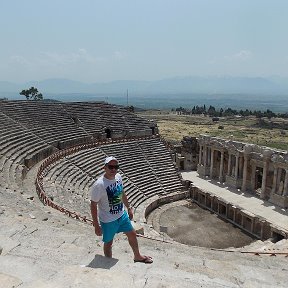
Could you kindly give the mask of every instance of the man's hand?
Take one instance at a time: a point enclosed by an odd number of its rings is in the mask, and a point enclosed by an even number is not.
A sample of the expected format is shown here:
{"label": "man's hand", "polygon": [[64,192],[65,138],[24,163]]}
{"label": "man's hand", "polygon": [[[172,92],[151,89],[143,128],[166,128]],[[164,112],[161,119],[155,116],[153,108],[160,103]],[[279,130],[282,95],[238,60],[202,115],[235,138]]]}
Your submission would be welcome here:
{"label": "man's hand", "polygon": [[95,232],[95,233],[97,236],[101,236],[102,234],[102,230],[100,225],[99,224],[97,213],[97,202],[91,200],[91,206],[90,206],[92,218],[93,218],[93,224]]}
{"label": "man's hand", "polygon": [[132,207],[130,207],[126,210],[128,211],[129,219],[132,220],[134,215],[133,212],[133,211]]}
{"label": "man's hand", "polygon": [[97,236],[101,236],[102,234],[102,230],[100,225],[98,224],[97,223],[94,227],[95,229],[95,233]]}

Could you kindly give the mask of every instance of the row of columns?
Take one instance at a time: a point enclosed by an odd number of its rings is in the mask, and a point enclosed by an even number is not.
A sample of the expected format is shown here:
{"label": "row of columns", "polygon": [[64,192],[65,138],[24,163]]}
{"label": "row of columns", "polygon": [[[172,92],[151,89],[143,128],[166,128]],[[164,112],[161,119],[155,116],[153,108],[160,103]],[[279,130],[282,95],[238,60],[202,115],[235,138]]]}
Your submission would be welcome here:
{"label": "row of columns", "polygon": [[[274,169],[273,180],[272,193],[276,193],[278,192],[284,196],[288,196],[288,169],[280,168],[279,167],[275,167]],[[280,189],[281,187],[281,175],[282,169],[286,170],[285,171],[285,176],[284,180],[283,187],[284,188]]]}
{"label": "row of columns", "polygon": [[[219,151],[221,154],[220,163],[219,176],[219,180],[222,181],[223,180],[224,172],[223,174],[224,168],[224,150],[220,150],[214,149],[216,148],[209,147],[206,145],[200,145],[199,156],[199,165],[203,165],[205,169],[208,166],[210,166],[210,176],[214,175],[213,174],[214,164],[214,153],[215,151]],[[228,171],[227,175],[230,176],[234,176],[235,179],[238,179],[239,166],[240,162],[239,160],[240,158],[239,154],[234,155],[230,153],[229,152],[228,167]],[[232,156],[236,157],[235,158],[235,163],[234,167],[232,167]],[[233,168],[234,168],[234,173],[232,173]],[[247,168],[247,162],[246,164],[246,170]],[[244,172],[247,174],[247,171]]]}
{"label": "row of columns", "polygon": [[[227,176],[233,176],[236,181],[242,176],[242,181],[241,190],[245,192],[247,188],[249,153],[244,152],[241,156],[238,151],[235,154],[228,151],[228,163]],[[219,175],[219,181],[223,182],[224,174],[224,149],[216,149],[207,145],[200,145],[199,154],[199,165],[203,165],[206,172],[206,167],[210,165],[210,177],[213,178],[214,160],[214,155],[215,151],[219,151],[221,153]],[[285,177],[282,192],[280,188],[281,176],[281,170],[284,168],[277,167],[274,163],[274,171],[272,193],[276,193],[280,190],[281,195],[288,196],[288,168],[285,169]],[[264,157],[263,164],[263,171],[261,187],[261,192],[260,197],[265,198],[265,194],[266,188],[267,178],[269,167],[269,159]],[[256,164],[252,166],[251,181],[253,187],[255,187]]]}

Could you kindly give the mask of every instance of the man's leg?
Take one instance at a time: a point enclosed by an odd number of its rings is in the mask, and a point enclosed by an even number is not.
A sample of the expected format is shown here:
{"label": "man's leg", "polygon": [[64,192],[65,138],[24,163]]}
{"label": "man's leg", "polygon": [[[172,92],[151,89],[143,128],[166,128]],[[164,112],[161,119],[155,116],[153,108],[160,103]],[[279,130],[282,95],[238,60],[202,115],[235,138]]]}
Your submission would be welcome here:
{"label": "man's leg", "polygon": [[140,254],[139,249],[137,237],[135,230],[131,230],[133,231],[125,232],[126,236],[127,235],[129,243],[133,251],[134,255],[134,262],[142,262],[147,264],[151,264],[153,261],[151,257],[149,256],[145,256]]}
{"label": "man's leg", "polygon": [[126,236],[127,234],[128,240],[128,241],[133,251],[134,255],[134,259],[141,259],[144,257],[140,255],[139,249],[138,242],[135,230],[131,230],[133,231],[125,232]]}
{"label": "man's leg", "polygon": [[106,243],[104,241],[103,251],[104,249],[104,255],[107,257],[112,258],[112,248],[113,240],[110,241]]}
{"label": "man's leg", "polygon": [[123,229],[118,230],[118,232],[121,231],[125,233],[128,238],[128,241],[133,251],[134,255],[134,262],[141,262],[149,264],[153,262],[152,258],[148,256],[141,255],[139,249],[136,231],[134,230],[130,220],[128,217],[127,212],[126,214],[126,218],[123,218],[123,220],[121,228]]}

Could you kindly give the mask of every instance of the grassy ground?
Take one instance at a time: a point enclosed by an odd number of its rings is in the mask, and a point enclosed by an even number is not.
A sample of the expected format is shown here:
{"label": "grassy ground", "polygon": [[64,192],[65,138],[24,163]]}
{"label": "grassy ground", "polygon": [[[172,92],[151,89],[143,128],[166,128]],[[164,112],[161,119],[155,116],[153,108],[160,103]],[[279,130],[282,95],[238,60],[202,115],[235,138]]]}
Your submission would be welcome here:
{"label": "grassy ground", "polygon": [[193,116],[177,115],[173,114],[168,111],[146,111],[137,114],[140,116],[147,119],[152,119],[157,122],[161,134],[166,140],[180,142],[184,136],[193,136],[197,137],[201,134],[206,134],[219,137],[225,139],[229,139],[242,142],[255,144],[283,150],[288,150],[288,120],[280,119],[263,119],[262,126],[259,128],[259,120],[254,117],[241,118],[237,117],[226,118],[222,118],[217,122],[213,122],[212,118],[204,116]]}

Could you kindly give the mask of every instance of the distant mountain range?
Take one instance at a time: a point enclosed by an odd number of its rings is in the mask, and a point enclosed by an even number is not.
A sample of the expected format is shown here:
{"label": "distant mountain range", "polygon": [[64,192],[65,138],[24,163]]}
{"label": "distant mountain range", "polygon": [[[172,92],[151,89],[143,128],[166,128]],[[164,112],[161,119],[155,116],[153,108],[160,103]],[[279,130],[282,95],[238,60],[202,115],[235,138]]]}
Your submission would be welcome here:
{"label": "distant mountain range", "polygon": [[75,93],[110,94],[121,95],[126,94],[127,89],[135,95],[169,94],[182,93],[194,93],[227,94],[231,93],[244,94],[288,94],[288,78],[272,77],[268,78],[258,77],[177,77],[160,80],[152,81],[144,81],[122,80],[103,83],[86,83],[64,79],[49,79],[41,81],[32,81],[21,84],[3,81],[0,81],[0,96],[3,97],[6,92],[8,96],[17,94],[24,89],[28,89],[32,86],[36,87],[43,95],[48,94]]}

